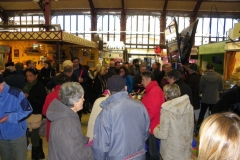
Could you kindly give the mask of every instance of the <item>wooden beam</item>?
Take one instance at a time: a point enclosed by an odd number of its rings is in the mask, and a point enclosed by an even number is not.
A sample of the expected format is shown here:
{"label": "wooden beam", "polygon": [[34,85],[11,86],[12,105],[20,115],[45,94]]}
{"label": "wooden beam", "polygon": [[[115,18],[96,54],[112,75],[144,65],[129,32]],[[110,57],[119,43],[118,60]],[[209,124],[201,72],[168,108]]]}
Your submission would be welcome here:
{"label": "wooden beam", "polygon": [[8,21],[9,17],[5,10],[0,6],[0,17],[4,23],[2,24],[8,24]]}
{"label": "wooden beam", "polygon": [[[91,31],[96,31],[97,29],[97,17],[94,5],[92,0],[88,0],[89,2],[91,17]],[[93,42],[94,38],[94,33],[91,33],[91,39]]]}
{"label": "wooden beam", "polygon": [[119,29],[123,32],[120,33],[120,41],[123,41],[124,45],[126,41],[126,32],[123,31],[126,31],[126,16],[125,9],[124,0],[121,0],[122,5],[121,14],[121,21],[120,26],[121,28]]}
{"label": "wooden beam", "polygon": [[167,6],[168,4],[168,0],[165,0],[163,9],[162,14],[165,15],[166,15]]}
{"label": "wooden beam", "polygon": [[[160,33],[165,31],[166,25],[166,16],[167,10],[168,0],[165,0],[162,13],[160,21]],[[164,34],[160,34],[160,40],[159,44],[165,44],[165,35]]]}
{"label": "wooden beam", "polygon": [[191,19],[190,22],[191,23],[195,21],[197,17],[197,14],[203,1],[204,0],[199,0],[196,4],[193,11],[193,14],[190,19]]}

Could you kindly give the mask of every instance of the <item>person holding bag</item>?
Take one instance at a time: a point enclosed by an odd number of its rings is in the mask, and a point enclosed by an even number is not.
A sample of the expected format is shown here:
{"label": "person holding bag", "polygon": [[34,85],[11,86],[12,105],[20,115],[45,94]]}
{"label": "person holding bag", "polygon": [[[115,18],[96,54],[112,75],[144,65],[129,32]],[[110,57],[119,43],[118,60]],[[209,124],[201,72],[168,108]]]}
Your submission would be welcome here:
{"label": "person holding bag", "polygon": [[26,97],[34,110],[28,119],[28,123],[29,131],[31,131],[32,152],[32,158],[33,160],[44,159],[45,157],[42,147],[42,140],[39,136],[39,128],[41,123],[42,109],[45,99],[46,96],[46,92],[44,84],[37,78],[38,76],[38,71],[37,73],[35,69],[26,69],[25,72],[27,81],[23,89],[23,91]]}

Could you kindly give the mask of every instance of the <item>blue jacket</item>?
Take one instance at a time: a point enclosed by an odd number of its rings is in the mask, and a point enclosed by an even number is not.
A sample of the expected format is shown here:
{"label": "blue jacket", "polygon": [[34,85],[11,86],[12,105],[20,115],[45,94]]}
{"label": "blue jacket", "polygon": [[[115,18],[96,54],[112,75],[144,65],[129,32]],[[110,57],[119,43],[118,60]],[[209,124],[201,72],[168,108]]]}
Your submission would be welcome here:
{"label": "blue jacket", "polygon": [[139,102],[129,97],[127,91],[122,91],[112,95],[99,105],[103,108],[98,116],[95,122],[94,133],[94,143],[93,148],[95,160],[126,160],[130,159],[139,160],[145,160],[145,142],[149,135],[149,117],[147,112],[144,106]]}
{"label": "blue jacket", "polygon": [[133,79],[131,75],[127,75],[129,76],[123,76],[123,78],[127,87],[127,92],[130,93],[132,92],[134,84],[133,83]]}
{"label": "blue jacket", "polygon": [[21,137],[26,134],[27,125],[26,118],[32,112],[32,108],[30,104],[25,96],[22,91],[11,87],[4,82],[4,87],[1,93],[0,94],[0,117],[2,117],[6,115],[8,115],[8,120],[0,125],[0,140],[13,140]]}

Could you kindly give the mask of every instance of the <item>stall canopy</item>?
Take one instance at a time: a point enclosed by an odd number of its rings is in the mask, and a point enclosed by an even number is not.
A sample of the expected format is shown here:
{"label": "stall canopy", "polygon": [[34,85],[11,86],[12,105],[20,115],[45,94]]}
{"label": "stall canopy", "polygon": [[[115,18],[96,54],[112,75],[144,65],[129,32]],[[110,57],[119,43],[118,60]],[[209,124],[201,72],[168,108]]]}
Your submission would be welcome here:
{"label": "stall canopy", "polygon": [[97,48],[97,44],[95,42],[84,39],[66,32],[62,31],[44,31],[42,32],[0,32],[0,41],[19,41],[30,40],[48,43],[53,43],[60,42],[64,44],[73,44],[78,45],[83,47],[96,48]]}

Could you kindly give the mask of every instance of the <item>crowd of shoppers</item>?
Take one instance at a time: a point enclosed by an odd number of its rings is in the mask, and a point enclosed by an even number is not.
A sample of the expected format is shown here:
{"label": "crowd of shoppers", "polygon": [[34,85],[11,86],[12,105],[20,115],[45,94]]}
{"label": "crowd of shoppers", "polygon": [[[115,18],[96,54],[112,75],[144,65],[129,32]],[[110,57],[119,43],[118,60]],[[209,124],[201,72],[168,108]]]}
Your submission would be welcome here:
{"label": "crowd of shoppers", "polygon": [[[39,128],[28,129],[26,120],[30,115],[43,114],[47,119],[47,133],[46,137],[49,144],[48,159],[53,160],[78,159],[82,160],[91,159],[101,160],[110,159],[144,159],[151,160],[192,159],[191,145],[195,119],[194,110],[201,108],[195,132],[200,131],[199,160],[207,160],[211,155],[217,159],[240,159],[231,156],[236,147],[240,135],[236,132],[240,125],[238,115],[231,113],[219,113],[231,111],[240,114],[239,97],[239,86],[219,96],[223,88],[223,82],[221,76],[215,72],[212,63],[206,66],[207,71],[204,75],[200,75],[196,64],[185,65],[184,71],[180,68],[172,69],[172,64],[163,64],[162,71],[160,62],[154,62],[150,71],[146,71],[146,66],[137,59],[134,60],[132,65],[125,63],[121,66],[120,62],[110,61],[110,67],[98,65],[95,71],[89,71],[89,67],[80,65],[78,56],[63,62],[63,71],[56,74],[50,61],[44,61],[45,66],[39,71],[35,68],[33,60],[27,61],[27,68],[23,71],[23,64],[19,63],[15,64],[11,62],[6,64],[6,68],[0,78],[0,97],[3,101],[0,105],[1,110],[0,115],[0,159],[11,159],[16,156],[20,160],[26,160],[27,139],[31,139],[32,147],[32,159],[36,160],[45,158],[42,147],[42,141],[39,135]],[[80,120],[82,113],[88,114],[91,110],[88,126],[87,137],[82,135]],[[227,137],[228,149],[220,146],[229,131],[230,125],[233,139]],[[130,97],[132,92],[142,92],[143,96],[138,101]],[[204,121],[203,117],[208,107],[213,115]],[[210,145],[214,134],[218,134],[218,142]],[[11,99],[11,103],[7,105],[5,99]],[[218,127],[222,122],[226,122],[226,126]],[[18,82],[11,80],[18,77]],[[4,145],[10,145],[6,149]],[[209,129],[215,127],[214,131]],[[17,106],[12,109],[12,105]],[[202,97],[198,96],[201,92]]]}

